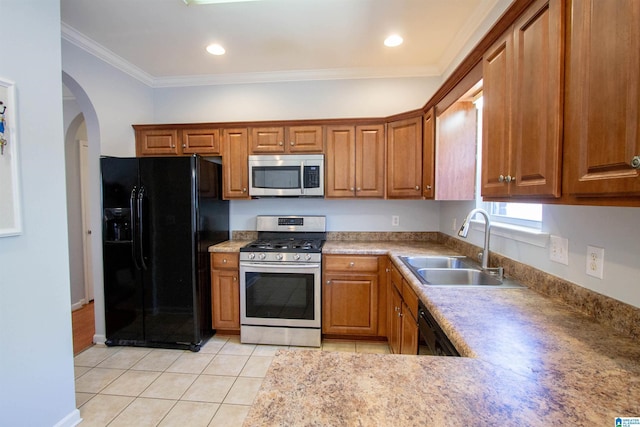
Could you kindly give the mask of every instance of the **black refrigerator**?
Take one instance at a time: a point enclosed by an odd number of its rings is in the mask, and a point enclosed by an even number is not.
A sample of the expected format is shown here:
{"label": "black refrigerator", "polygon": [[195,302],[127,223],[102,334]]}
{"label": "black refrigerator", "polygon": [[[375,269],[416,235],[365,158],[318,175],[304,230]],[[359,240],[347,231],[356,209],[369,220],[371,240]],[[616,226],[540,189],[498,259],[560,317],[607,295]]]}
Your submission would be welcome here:
{"label": "black refrigerator", "polygon": [[106,344],[187,349],[197,352],[212,333],[209,246],[227,240],[229,233],[229,201],[222,200],[221,167],[214,159],[196,157],[101,158],[103,223],[103,249]]}

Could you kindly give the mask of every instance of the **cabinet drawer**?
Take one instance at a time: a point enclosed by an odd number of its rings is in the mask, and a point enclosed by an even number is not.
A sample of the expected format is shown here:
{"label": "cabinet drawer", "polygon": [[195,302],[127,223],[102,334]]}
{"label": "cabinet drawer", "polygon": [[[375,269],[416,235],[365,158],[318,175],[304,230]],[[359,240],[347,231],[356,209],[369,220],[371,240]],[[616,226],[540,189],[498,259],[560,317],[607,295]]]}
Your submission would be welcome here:
{"label": "cabinet drawer", "polygon": [[328,271],[343,271],[366,272],[371,272],[378,273],[378,256],[360,256],[348,255],[344,256],[340,255],[332,255],[330,256],[325,256],[323,262],[324,269]]}
{"label": "cabinet drawer", "polygon": [[239,269],[239,253],[211,253],[211,269]]}
{"label": "cabinet drawer", "polygon": [[417,319],[418,307],[418,298],[416,294],[406,280],[402,279],[402,296],[406,304],[414,319]]}

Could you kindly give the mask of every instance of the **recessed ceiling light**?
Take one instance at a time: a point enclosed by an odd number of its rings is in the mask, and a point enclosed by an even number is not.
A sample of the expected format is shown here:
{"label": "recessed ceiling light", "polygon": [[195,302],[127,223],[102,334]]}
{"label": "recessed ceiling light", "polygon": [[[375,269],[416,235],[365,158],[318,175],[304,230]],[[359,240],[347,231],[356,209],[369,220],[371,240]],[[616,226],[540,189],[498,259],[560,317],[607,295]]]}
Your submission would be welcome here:
{"label": "recessed ceiling light", "polygon": [[393,34],[386,38],[384,42],[385,46],[391,47],[395,47],[398,46],[403,43],[403,38],[397,34]]}
{"label": "recessed ceiling light", "polygon": [[211,44],[206,47],[207,52],[208,52],[213,55],[221,55],[225,54],[225,48],[218,44]]}

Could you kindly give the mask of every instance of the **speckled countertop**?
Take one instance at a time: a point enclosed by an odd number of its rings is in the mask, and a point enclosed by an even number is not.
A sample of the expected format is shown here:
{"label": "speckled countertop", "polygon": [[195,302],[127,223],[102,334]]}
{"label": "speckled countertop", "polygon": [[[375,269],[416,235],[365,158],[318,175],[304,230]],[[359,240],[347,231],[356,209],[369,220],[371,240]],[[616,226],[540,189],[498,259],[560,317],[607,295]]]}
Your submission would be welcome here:
{"label": "speckled countertop", "polygon": [[585,426],[612,426],[617,416],[640,417],[640,344],[600,324],[570,308],[528,289],[428,288],[416,281],[397,256],[415,254],[456,254],[451,249],[430,242],[375,242],[327,241],[322,253],[345,254],[389,254],[461,354],[468,357],[458,358],[340,353],[305,350],[280,350],[270,367],[261,389],[245,422],[246,426],[362,425],[427,426],[462,425],[485,426],[509,425],[530,426],[568,425]]}

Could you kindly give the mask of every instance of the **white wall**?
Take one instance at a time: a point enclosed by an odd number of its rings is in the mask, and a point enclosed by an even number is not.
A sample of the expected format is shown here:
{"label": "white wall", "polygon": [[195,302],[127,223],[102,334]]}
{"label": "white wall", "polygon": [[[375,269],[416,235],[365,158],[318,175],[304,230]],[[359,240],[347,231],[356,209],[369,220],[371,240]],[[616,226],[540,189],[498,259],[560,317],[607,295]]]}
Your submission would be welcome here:
{"label": "white wall", "polygon": [[[637,224],[640,224],[640,208],[621,207],[568,206],[544,205],[543,210],[543,230],[551,234],[567,238],[569,242],[569,266],[550,261],[548,245],[544,248],[495,235],[491,236],[491,250],[587,288],[640,308],[640,265],[639,261],[640,241],[637,237]],[[474,202],[442,202],[440,212],[440,230],[457,238],[456,232],[450,229],[453,219],[459,224],[474,206]],[[600,280],[586,274],[586,254],[588,245],[605,248],[604,269],[604,278]],[[484,234],[481,230],[472,230],[469,234],[468,241],[479,246],[483,246]]]}
{"label": "white wall", "polygon": [[[439,207],[437,202],[418,200],[361,200],[309,199],[259,199],[244,201],[236,201],[231,204],[231,218],[230,225],[232,230],[255,230],[256,224],[255,219],[257,214],[266,215],[327,215],[327,231],[386,231],[393,232],[416,231],[438,231],[439,225]],[[391,226],[392,215],[398,215],[400,219],[399,226]]]}
{"label": "white wall", "polygon": [[79,413],[75,408],[73,358],[69,293],[69,275],[65,181],[60,46],[60,2],[47,0],[1,0],[0,5],[4,37],[0,67],[0,77],[15,81],[17,90],[17,130],[22,201],[23,235],[0,239],[0,426],[32,426],[75,425],[79,420]]}
{"label": "white wall", "polygon": [[308,119],[368,117],[383,117],[422,107],[440,85],[440,77],[424,77],[426,78],[341,80],[207,86],[155,89],[155,123],[181,123],[200,122]]}

